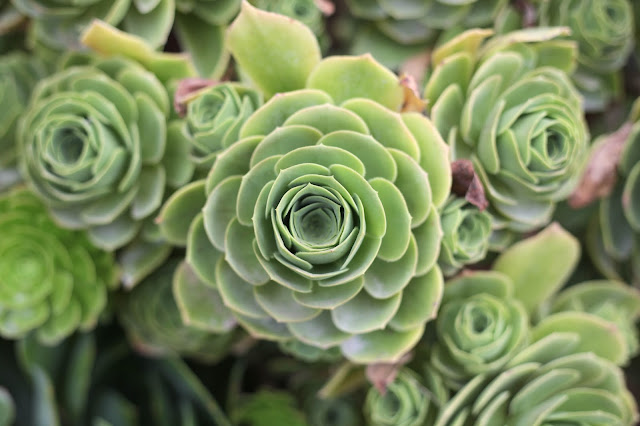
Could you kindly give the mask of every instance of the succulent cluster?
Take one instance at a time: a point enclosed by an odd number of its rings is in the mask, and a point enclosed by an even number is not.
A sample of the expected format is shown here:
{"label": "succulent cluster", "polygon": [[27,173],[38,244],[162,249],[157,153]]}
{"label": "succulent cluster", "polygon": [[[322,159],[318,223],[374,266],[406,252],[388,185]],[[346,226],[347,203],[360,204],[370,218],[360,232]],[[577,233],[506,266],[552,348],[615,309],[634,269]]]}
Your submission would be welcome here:
{"label": "succulent cluster", "polygon": [[628,0],[347,0],[0,0],[0,366],[0,426],[60,425],[309,426],[635,425],[639,420],[640,304],[640,109],[639,2]]}

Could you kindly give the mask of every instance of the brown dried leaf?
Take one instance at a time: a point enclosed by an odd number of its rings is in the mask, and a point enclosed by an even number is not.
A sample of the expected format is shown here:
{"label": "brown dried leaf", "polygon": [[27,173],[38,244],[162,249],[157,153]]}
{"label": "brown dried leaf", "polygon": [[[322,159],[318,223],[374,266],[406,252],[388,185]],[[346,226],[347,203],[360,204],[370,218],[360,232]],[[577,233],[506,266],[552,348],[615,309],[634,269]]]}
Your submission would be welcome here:
{"label": "brown dried leaf", "polygon": [[468,202],[477,207],[481,211],[485,210],[489,204],[486,198],[483,187],[473,167],[473,164],[470,160],[464,159],[453,161],[451,166],[452,170],[452,193],[460,197],[464,197]]}
{"label": "brown dried leaf", "polygon": [[219,82],[215,80],[196,77],[182,79],[178,84],[178,86],[175,92],[174,101],[174,109],[182,118],[186,113],[186,105],[195,93],[205,88],[218,84]]}
{"label": "brown dried leaf", "polygon": [[628,122],[623,125],[620,129],[606,137],[606,139],[596,146],[592,152],[587,166],[578,186],[569,199],[569,205],[574,208],[581,208],[600,198],[605,197],[610,194],[617,180],[617,169],[624,146],[631,132],[632,123]]}
{"label": "brown dried leaf", "polygon": [[402,86],[404,94],[404,100],[401,111],[404,112],[422,112],[426,107],[426,103],[420,96],[418,87],[415,79],[410,75],[404,74],[400,76],[400,85]]}
{"label": "brown dried leaf", "polygon": [[535,27],[538,20],[537,13],[535,6],[531,2],[527,0],[515,0],[514,5],[515,7],[522,16],[522,25],[524,28]]}
{"label": "brown dried leaf", "polygon": [[418,85],[421,84],[423,79],[430,64],[431,56],[431,51],[427,49],[426,51],[413,56],[407,59],[400,67],[400,74],[412,76]]}
{"label": "brown dried leaf", "polygon": [[314,2],[317,8],[326,16],[332,16],[335,11],[335,4],[330,0],[314,0]]}
{"label": "brown dried leaf", "polygon": [[412,359],[412,353],[407,353],[395,363],[379,363],[367,365],[366,372],[366,376],[370,383],[383,395],[385,394],[388,386],[390,384],[394,381],[401,367]]}

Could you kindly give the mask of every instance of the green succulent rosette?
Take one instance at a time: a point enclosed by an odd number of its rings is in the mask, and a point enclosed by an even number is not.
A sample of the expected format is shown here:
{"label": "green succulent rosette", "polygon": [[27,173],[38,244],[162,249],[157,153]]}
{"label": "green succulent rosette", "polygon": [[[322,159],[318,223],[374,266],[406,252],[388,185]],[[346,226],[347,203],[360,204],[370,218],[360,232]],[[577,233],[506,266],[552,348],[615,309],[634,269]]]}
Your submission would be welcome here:
{"label": "green succulent rosette", "polygon": [[[206,180],[194,182],[175,193],[165,204],[158,219],[163,234],[176,245],[186,245],[187,264],[211,291],[218,292],[239,323],[256,337],[279,341],[295,339],[326,350],[339,346],[345,356],[359,363],[398,359],[416,343],[440,302],[443,278],[436,264],[441,235],[437,208],[447,199],[451,178],[446,146],[427,118],[417,113],[398,113],[403,93],[396,76],[368,56],[316,59],[317,42],[308,28],[279,15],[259,11],[246,4],[228,33],[232,54],[252,81],[267,93],[279,93],[251,115],[241,128],[238,141],[218,155]],[[256,23],[277,31],[275,38],[291,40],[291,46],[280,46],[257,30]],[[293,66],[275,60],[279,54],[286,57],[298,50],[308,54]],[[273,67],[267,68],[259,66],[264,57],[273,57]]]}
{"label": "green succulent rosette", "polygon": [[189,52],[199,73],[202,77],[215,78],[220,78],[226,69],[229,59],[229,53],[225,45],[225,35],[228,25],[240,10],[241,0],[175,0],[176,15],[175,24],[176,34],[184,51]]}
{"label": "green succulent rosette", "polygon": [[549,313],[556,313],[570,311],[589,313],[610,322],[621,331],[627,346],[627,352],[630,358],[638,354],[640,347],[636,324],[640,318],[640,291],[620,282],[605,280],[595,280],[580,283],[566,289],[554,298],[548,309]]}
{"label": "green succulent rosette", "polygon": [[[108,250],[115,250],[133,242],[159,244],[163,240],[153,223],[154,215],[163,202],[167,187],[177,187],[189,181],[194,169],[188,158],[188,148],[181,134],[179,123],[167,125],[169,113],[169,98],[165,88],[155,76],[135,63],[122,58],[98,60],[92,65],[71,67],[43,80],[36,88],[18,131],[22,170],[25,178],[48,206],[56,222],[69,229],[86,229],[93,245]],[[133,250],[128,258],[140,255]]]}
{"label": "green succulent rosette", "polygon": [[31,30],[35,44],[53,60],[63,50],[78,50],[82,48],[79,39],[80,33],[95,19],[99,19],[133,34],[140,36],[155,48],[162,46],[166,41],[173,24],[175,12],[173,0],[86,0],[82,1],[70,0],[11,0],[15,7],[22,13],[32,19],[33,23]]}
{"label": "green succulent rosette", "polygon": [[17,182],[20,178],[16,166],[16,144],[16,128],[18,120],[24,112],[29,100],[32,91],[37,82],[46,75],[46,70],[43,64],[36,58],[20,52],[13,52],[6,55],[0,56],[0,108],[3,112],[0,118],[0,191],[4,190]]}
{"label": "green succulent rosette", "polygon": [[539,10],[540,24],[544,26],[568,26],[571,30],[571,38],[578,42],[578,62],[589,69],[601,72],[610,72],[618,70],[625,64],[634,44],[633,36],[635,29],[633,13],[630,0],[596,0],[576,1],[541,0]]}
{"label": "green succulent rosette", "polygon": [[571,30],[571,38],[577,42],[579,67],[573,77],[574,82],[585,98],[585,110],[590,111],[603,111],[614,97],[619,97],[623,88],[620,76],[617,72],[624,66],[633,48],[635,27],[632,6],[628,0],[573,0],[569,1],[551,0],[541,0],[538,9],[540,26],[568,26]]}
{"label": "green succulent rosette", "polygon": [[[602,274],[611,279],[626,282],[636,286],[640,286],[640,121],[634,121],[630,133],[624,145],[617,169],[617,181],[610,194],[600,200],[597,209],[588,226],[585,239],[587,250],[594,264]],[[605,141],[606,136],[594,141],[594,149]]]}
{"label": "green succulent rosette", "polygon": [[55,344],[77,330],[88,330],[93,328],[106,305],[108,291],[117,282],[117,273],[111,255],[93,247],[83,233],[63,230],[51,221],[45,208],[34,194],[24,189],[16,189],[0,197],[0,232],[3,236],[0,242],[0,284],[0,335],[7,339],[20,339],[33,332],[43,344]]}
{"label": "green succulent rosette", "polygon": [[[637,407],[630,392],[626,388],[622,371],[617,367],[628,360],[628,349],[624,333],[609,321],[593,313],[569,309],[544,317],[528,334],[529,345],[513,352],[500,368],[470,377],[447,404],[443,406],[435,425],[538,425],[601,424],[633,425],[637,419]],[[535,236],[516,243],[497,258],[492,272],[477,272],[461,279],[468,279],[471,284],[450,290],[446,286],[445,293],[460,289],[473,294],[482,292],[482,287],[492,288],[497,277],[507,278],[513,285],[513,296],[531,314],[554,302],[548,302],[569,277],[579,258],[580,244],[573,236],[554,224]],[[447,303],[446,298],[437,321],[445,318],[444,313]],[[574,286],[578,300],[581,288],[587,288],[583,284]],[[458,333],[465,328],[461,325],[452,332]],[[559,300],[569,300],[559,295]]]}
{"label": "green succulent rosette", "polygon": [[[429,176],[415,158],[441,141],[426,119],[417,114],[400,115],[369,99],[353,98],[337,106],[326,92],[308,88],[276,96],[252,115],[240,131],[241,139],[218,156],[206,182],[199,181],[178,191],[166,204],[160,217],[166,235],[187,244],[187,260],[200,278],[218,291],[239,322],[255,336],[277,340],[296,339],[326,349],[340,345],[344,354],[358,362],[399,357],[415,343],[441,298],[442,276],[435,263],[440,242],[439,217],[433,201]],[[176,218],[185,218],[184,210],[199,211],[186,236],[177,234]]]}
{"label": "green succulent rosette", "polygon": [[462,1],[440,0],[413,0],[400,2],[391,0],[348,0],[346,3],[351,14],[366,23],[356,30],[352,48],[353,53],[360,54],[370,51],[375,57],[386,65],[394,67],[400,64],[407,58],[437,44],[442,33],[448,30],[458,30],[493,27],[495,21],[508,4],[508,0],[468,0]]}
{"label": "green succulent rosette", "polygon": [[[236,325],[231,320],[219,327],[215,327],[187,318],[182,317],[173,293],[173,277],[179,261],[172,258],[127,294],[118,310],[118,316],[134,347],[138,348],[142,353],[155,356],[184,356],[196,358],[208,362],[214,362],[225,356],[234,340],[235,334],[229,331]],[[211,334],[217,332],[222,334]]]}
{"label": "green succulent rosette", "polygon": [[431,351],[430,364],[442,377],[448,387],[457,390],[477,375],[498,371],[516,354],[528,344],[529,318],[522,303],[514,297],[513,282],[506,276],[497,272],[474,272],[455,279],[447,283],[441,308],[436,319],[436,329],[437,339]]}
{"label": "green succulent rosette", "polygon": [[546,225],[550,220],[556,202],[566,199],[577,183],[586,151],[588,134],[581,108],[580,97],[567,75],[574,67],[575,45],[571,42],[554,38],[567,32],[563,29],[534,28],[506,34],[485,41],[491,32],[484,30],[470,30],[456,37],[435,51],[432,56],[434,69],[426,85],[424,95],[430,106],[430,115],[435,125],[450,145],[453,159],[470,158],[483,184],[494,221],[494,229],[515,232],[526,232]]}
{"label": "green succulent rosette", "polygon": [[484,259],[488,252],[490,239],[492,232],[492,219],[490,214],[473,205],[463,198],[451,197],[444,206],[440,214],[440,219],[443,231],[443,235],[438,263],[445,276],[450,276],[455,274],[466,265],[474,264]]}
{"label": "green succulent rosette", "polygon": [[514,244],[498,256],[491,271],[466,271],[446,284],[442,304],[435,322],[432,334],[426,334],[419,348],[424,353],[429,367],[440,376],[449,389],[460,391],[475,377],[499,372],[530,343],[530,319],[566,282],[579,260],[580,245],[577,239],[554,223],[534,236]]}
{"label": "green succulent rosette", "polygon": [[439,409],[448,399],[448,393],[438,376],[427,370],[427,380],[422,380],[418,375],[408,368],[402,368],[398,373],[393,382],[388,385],[383,395],[374,387],[370,388],[367,394],[364,407],[365,415],[369,424],[373,426],[432,426]]}
{"label": "green succulent rosette", "polygon": [[491,424],[530,425],[606,424],[628,426],[634,425],[638,418],[636,403],[625,385],[623,372],[605,356],[622,347],[620,342],[607,333],[605,324],[580,318],[571,318],[572,312],[569,317],[549,318],[553,324],[540,324],[533,332],[535,342],[521,352],[499,373],[478,375],[469,381],[443,408],[435,425],[487,425]]}
{"label": "green succulent rosette", "polygon": [[229,147],[239,139],[240,128],[256,109],[262,105],[262,95],[254,89],[235,83],[222,83],[204,89],[195,93],[186,100],[187,106],[187,112],[185,118],[185,131],[191,145],[191,158],[197,166],[207,171],[211,168],[216,156],[225,149]]}

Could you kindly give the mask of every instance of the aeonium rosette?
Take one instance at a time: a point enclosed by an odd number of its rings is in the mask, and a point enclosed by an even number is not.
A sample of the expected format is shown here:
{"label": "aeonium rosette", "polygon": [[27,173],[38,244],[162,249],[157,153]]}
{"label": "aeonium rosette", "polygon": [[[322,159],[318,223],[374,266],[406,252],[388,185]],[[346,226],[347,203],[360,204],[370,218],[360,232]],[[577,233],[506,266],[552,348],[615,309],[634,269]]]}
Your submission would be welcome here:
{"label": "aeonium rosette", "polygon": [[235,83],[222,83],[205,88],[194,93],[185,100],[186,108],[184,131],[191,145],[191,159],[198,166],[208,171],[214,161],[217,154],[238,140],[238,136],[241,126],[246,120],[263,102],[260,93],[248,87]]}
{"label": "aeonium rosette", "polygon": [[[442,294],[442,275],[436,263],[442,233],[437,209],[447,198],[451,179],[446,146],[428,119],[417,113],[398,113],[371,99],[360,89],[362,96],[351,96],[354,87],[344,90],[334,81],[349,81],[357,75],[373,75],[381,82],[397,81],[391,90],[401,90],[396,77],[367,56],[354,58],[334,57],[320,62],[308,78],[307,88],[276,95],[252,115],[240,129],[239,140],[218,155],[206,181],[197,181],[174,194],[164,206],[158,221],[164,234],[177,244],[186,244],[188,265],[204,284],[218,293],[239,323],[256,337],[273,340],[297,339],[306,344],[326,349],[339,346],[345,356],[358,363],[397,359],[418,341],[428,320],[434,316]],[[179,290],[182,285],[179,279],[174,284]]]}
{"label": "aeonium rosette", "polygon": [[78,330],[86,331],[94,328],[107,303],[107,293],[117,283],[118,271],[114,265],[113,256],[92,246],[84,233],[61,229],[54,224],[48,215],[46,208],[33,193],[23,188],[17,188],[0,196],[0,298],[0,336],[6,339],[22,339],[31,333],[43,344],[54,345]]}
{"label": "aeonium rosette", "polygon": [[489,246],[492,229],[492,220],[491,215],[464,199],[451,196],[441,210],[440,215],[441,224],[443,229],[443,237],[438,262],[445,276],[452,276],[465,266],[482,261],[486,257]]}
{"label": "aeonium rosette", "polygon": [[[623,295],[614,288],[608,292],[604,285],[597,289],[585,283],[572,286],[555,299],[555,295],[571,275],[580,258],[580,241],[555,223],[539,233],[515,244],[500,254],[493,265],[493,271],[471,271],[447,284],[442,308],[438,316],[438,337],[429,361],[448,383],[457,379],[457,393],[441,407],[436,425],[595,425],[605,424],[630,426],[637,423],[637,407],[632,395],[626,387],[622,372],[618,367],[628,360],[628,339],[618,322],[606,319],[608,310],[599,302],[614,303]],[[621,306],[624,311],[632,315],[637,311],[637,299]],[[540,312],[544,313],[556,312],[545,316],[536,324],[528,327],[528,319]],[[457,313],[456,321],[451,321],[452,313]],[[495,302],[488,304],[490,294]]]}
{"label": "aeonium rosette", "polygon": [[446,286],[442,305],[436,323],[437,342],[433,344],[430,361],[434,369],[439,372],[449,388],[459,390],[464,384],[477,375],[497,370],[503,366],[528,343],[528,316],[522,304],[513,297],[513,284],[507,276],[493,271],[478,271],[474,273],[468,272],[448,282]]}
{"label": "aeonium rosette", "polygon": [[451,147],[453,159],[466,158],[472,160],[485,189],[496,229],[526,232],[546,225],[550,220],[556,202],[567,198],[577,182],[586,151],[588,136],[579,95],[567,75],[575,68],[576,45],[572,41],[554,39],[568,32],[562,28],[534,28],[501,35],[487,40],[492,31],[470,29],[439,47],[432,55],[434,69],[425,87],[425,97],[429,102],[431,119]]}
{"label": "aeonium rosette", "polygon": [[568,26],[571,30],[571,38],[578,43],[578,70],[571,76],[584,98],[584,109],[588,112],[602,112],[612,100],[621,98],[623,89],[622,76],[618,73],[626,63],[634,44],[634,19],[632,5],[633,1],[625,0],[547,0],[539,1],[538,13],[540,26]]}
{"label": "aeonium rosette", "polygon": [[[435,150],[445,150],[437,134],[425,118],[417,114],[397,114],[369,99],[355,98],[336,106],[327,93],[310,89],[277,95],[246,122],[241,132],[242,139],[218,156],[206,182],[194,183],[170,199],[162,215],[182,216],[171,210],[181,210],[186,202],[206,204],[189,227],[186,253],[192,267],[202,280],[217,288],[225,302],[245,328],[262,338],[281,339],[297,338],[308,344],[327,348],[341,344],[343,353],[358,362],[396,358],[418,341],[425,322],[433,316],[442,292],[442,276],[435,265],[441,236],[438,213],[435,208],[429,176],[421,166],[420,158]],[[168,229],[170,225],[164,217],[161,226]]]}
{"label": "aeonium rosette", "polygon": [[364,408],[364,413],[370,425],[383,426],[399,425],[404,426],[433,426],[440,407],[444,405],[448,399],[448,393],[439,375],[427,367],[423,378],[408,368],[401,368],[394,379],[386,388],[384,392],[372,386],[367,393]]}
{"label": "aeonium rosette", "polygon": [[86,229],[91,242],[97,247],[112,251],[126,246],[129,251],[121,256],[124,270],[123,281],[131,285],[152,270],[169,248],[163,241],[152,221],[164,199],[167,188],[180,186],[189,181],[194,169],[188,158],[188,147],[176,127],[167,124],[169,113],[169,95],[159,79],[136,63],[122,58],[100,59],[92,57],[86,65],[69,67],[41,81],[35,89],[18,129],[18,140],[22,173],[25,179],[44,202],[57,223],[68,229]]}

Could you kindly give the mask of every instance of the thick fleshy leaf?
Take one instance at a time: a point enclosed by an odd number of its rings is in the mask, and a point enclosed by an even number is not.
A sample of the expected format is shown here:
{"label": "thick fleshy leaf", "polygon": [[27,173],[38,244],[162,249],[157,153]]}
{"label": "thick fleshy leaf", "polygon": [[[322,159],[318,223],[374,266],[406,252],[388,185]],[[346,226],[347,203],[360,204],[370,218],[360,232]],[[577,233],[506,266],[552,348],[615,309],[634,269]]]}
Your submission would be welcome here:
{"label": "thick fleshy leaf", "polygon": [[[259,88],[263,91],[268,98],[279,92],[286,92],[303,88],[310,73],[320,60],[320,51],[315,37],[309,29],[299,22],[277,14],[261,11],[251,6],[248,2],[244,2],[240,13],[228,30],[226,43],[234,58],[242,69]],[[291,57],[296,58],[295,62],[290,61]]]}
{"label": "thick fleshy leaf", "polygon": [[191,269],[189,265],[185,263],[181,263],[177,268],[173,280],[173,292],[184,323],[188,326],[215,333],[222,333],[227,332],[235,326],[235,320],[228,308],[224,305],[219,293],[206,284],[202,283]]}
{"label": "thick fleshy leaf", "polygon": [[417,343],[424,331],[424,327],[422,326],[405,332],[399,332],[387,329],[354,336],[344,341],[341,346],[344,355],[353,362],[364,364],[375,362],[395,362]]}
{"label": "thick fleshy leaf", "polygon": [[174,193],[164,204],[156,221],[165,237],[170,242],[177,245],[186,245],[189,227],[196,215],[202,210],[206,203],[205,184],[204,180],[200,180],[189,184]]}
{"label": "thick fleshy leaf", "polygon": [[580,337],[580,345],[574,350],[577,352],[592,352],[598,356],[615,363],[620,364],[626,361],[628,356],[627,349],[622,332],[610,323],[594,315],[580,312],[563,312],[548,317],[538,324],[532,331],[532,337],[535,342],[552,333],[561,332],[568,332],[577,333]]}
{"label": "thick fleshy leaf", "polygon": [[338,105],[351,98],[365,98],[373,100],[394,111],[398,111],[403,101],[403,91],[396,76],[389,70],[380,64],[369,54],[357,57],[337,56],[326,58],[315,67],[308,77],[306,87],[321,90],[329,94]]}
{"label": "thick fleshy leaf", "polygon": [[[566,281],[577,263],[580,253],[580,246],[578,241],[558,224],[552,224],[540,233],[513,246],[499,256],[494,265],[494,270],[501,272],[508,276],[514,282],[514,296],[523,303],[526,309],[530,312],[555,293]],[[544,268],[539,267],[544,264]]]}

